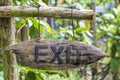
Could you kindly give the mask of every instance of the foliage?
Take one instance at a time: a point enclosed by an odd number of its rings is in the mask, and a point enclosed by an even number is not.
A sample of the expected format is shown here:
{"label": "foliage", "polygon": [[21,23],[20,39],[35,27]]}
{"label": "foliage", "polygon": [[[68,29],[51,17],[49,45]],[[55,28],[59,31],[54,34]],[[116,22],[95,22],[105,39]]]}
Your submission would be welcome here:
{"label": "foliage", "polygon": [[[104,80],[102,79],[111,80],[119,80],[120,78],[120,32],[120,13],[120,7],[119,5],[116,9],[113,4],[116,1],[112,0],[96,0],[96,5],[97,19],[96,17],[97,23],[97,36],[98,42],[102,42],[104,44],[103,45],[98,43],[98,47],[99,47],[107,53],[109,55],[104,60],[99,63],[99,71],[97,75],[98,75],[97,79],[99,79]],[[55,25],[51,25],[44,19],[46,18],[41,18],[40,23],[37,18],[30,17],[26,18],[24,18],[16,17],[15,20],[16,33],[17,35],[16,40],[20,42],[20,38],[18,37],[22,28],[26,26],[28,27],[29,31],[29,35],[30,39],[35,39],[38,32],[39,31],[40,31],[41,37],[42,39],[51,40],[55,40],[59,39],[64,40],[64,39],[71,40],[75,40],[82,41],[85,43],[92,44],[92,40],[93,36],[92,34],[94,34],[91,30],[91,24],[89,20],[73,20],[73,24],[75,25],[72,25],[72,20],[67,20],[55,19],[53,20],[54,24]],[[84,73],[80,71],[79,69],[61,70],[42,70],[34,69],[26,67],[18,66],[19,78],[20,76],[21,80],[85,80],[86,75],[83,74],[85,73],[89,73],[87,75],[91,76],[91,71],[86,69],[89,69],[89,65],[84,71]],[[87,9],[91,9],[92,5],[91,0],[62,0],[65,2],[63,3],[58,3],[56,2],[60,0],[48,0],[49,2],[48,4],[43,1],[45,0],[13,0],[13,5],[18,6],[24,5],[25,6],[27,5],[37,7],[38,5],[39,4],[43,6],[54,6],[71,8],[72,5],[74,8]],[[0,76],[3,76],[2,71],[0,72]],[[38,30],[38,25],[40,25],[40,30]],[[74,36],[73,34],[73,30],[75,34]],[[0,80],[2,80],[2,77],[0,77]],[[74,31],[73,29],[74,26]]]}
{"label": "foliage", "polygon": [[0,71],[0,80],[4,80],[3,77],[3,71]]}
{"label": "foliage", "polygon": [[84,80],[82,78],[80,79],[80,74],[79,69],[75,69],[71,70],[73,69],[66,70],[60,71],[62,70],[39,70],[41,69],[37,70],[39,69],[34,69],[26,67],[19,66],[19,70],[23,72],[21,73],[25,73],[26,74],[27,72],[27,78],[26,76],[27,80],[79,80],[79,79],[82,80]]}
{"label": "foliage", "polygon": [[[118,77],[120,73],[119,69],[120,65],[119,62],[120,64],[120,54],[119,56],[120,50],[120,27],[119,27],[120,25],[119,20],[120,22],[119,16],[120,18],[120,13],[119,15],[120,10],[120,6],[116,7],[118,8],[113,8],[111,11],[106,13],[101,16],[101,20],[102,19],[104,20],[99,24],[97,25],[99,25],[98,34],[99,36],[97,37],[106,39],[106,45],[107,43],[106,47],[107,46],[106,52],[109,53],[109,58],[107,58],[104,60],[106,63],[106,60],[109,65],[106,67],[111,67],[109,68],[111,69],[106,71],[111,73],[113,77],[111,78],[116,79],[120,79],[119,77]],[[105,75],[107,75],[106,73]]]}

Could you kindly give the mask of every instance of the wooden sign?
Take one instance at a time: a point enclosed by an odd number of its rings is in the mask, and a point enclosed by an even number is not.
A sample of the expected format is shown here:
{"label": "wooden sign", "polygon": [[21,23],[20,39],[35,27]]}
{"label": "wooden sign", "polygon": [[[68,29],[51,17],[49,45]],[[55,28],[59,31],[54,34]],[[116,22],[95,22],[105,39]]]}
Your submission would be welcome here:
{"label": "wooden sign", "polygon": [[37,40],[33,40],[31,41],[26,41],[13,45],[10,46],[6,48],[7,51],[11,51],[16,54],[18,60],[22,66],[28,66],[33,68],[48,69],[64,69],[80,67],[80,66],[89,64],[94,62],[106,56],[104,52],[93,46],[76,41],[66,41],[62,40],[56,41],[51,41]]}

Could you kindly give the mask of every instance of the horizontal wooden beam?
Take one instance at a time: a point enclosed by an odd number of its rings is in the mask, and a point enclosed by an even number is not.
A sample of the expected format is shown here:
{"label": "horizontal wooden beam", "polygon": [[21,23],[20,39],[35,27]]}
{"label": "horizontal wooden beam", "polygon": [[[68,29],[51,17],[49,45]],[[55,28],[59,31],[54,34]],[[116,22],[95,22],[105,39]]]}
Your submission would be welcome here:
{"label": "horizontal wooden beam", "polygon": [[[83,10],[73,9],[73,12],[72,10],[72,14],[71,16],[71,11],[72,9],[66,8],[47,7],[40,7],[40,16],[43,17],[50,17],[64,19],[93,19],[93,14],[95,13],[91,10]],[[37,17],[38,15],[38,11],[37,7],[25,6],[0,6],[0,17]]]}

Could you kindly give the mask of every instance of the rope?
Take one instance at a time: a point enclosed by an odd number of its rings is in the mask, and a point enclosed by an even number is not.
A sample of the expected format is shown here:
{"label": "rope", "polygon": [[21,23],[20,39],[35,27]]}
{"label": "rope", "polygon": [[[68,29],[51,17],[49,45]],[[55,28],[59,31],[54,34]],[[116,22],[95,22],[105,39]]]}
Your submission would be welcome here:
{"label": "rope", "polygon": [[37,9],[38,7],[38,38],[41,38],[41,35],[40,30],[41,32],[40,27],[40,7],[41,7],[39,3]]}
{"label": "rope", "polygon": [[[74,25],[73,20],[72,18],[72,27],[73,39],[75,36],[74,29]],[[71,19],[73,16],[73,7],[71,5],[71,10],[72,8],[71,13]],[[72,4],[72,3],[71,2],[71,4]]]}

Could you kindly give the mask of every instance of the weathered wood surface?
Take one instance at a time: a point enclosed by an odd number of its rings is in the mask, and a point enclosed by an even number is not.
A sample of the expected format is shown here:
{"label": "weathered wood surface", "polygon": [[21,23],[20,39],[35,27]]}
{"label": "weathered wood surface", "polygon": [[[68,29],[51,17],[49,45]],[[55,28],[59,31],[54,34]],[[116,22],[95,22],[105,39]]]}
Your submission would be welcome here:
{"label": "weathered wood surface", "polygon": [[49,41],[37,40],[33,40],[31,41],[26,41],[13,45],[10,46],[6,48],[7,51],[11,51],[16,54],[18,61],[24,66],[28,66],[33,68],[48,69],[64,69],[80,67],[80,66],[89,64],[94,62],[106,56],[104,52],[93,46],[76,41],[60,41],[62,40],[56,41]]}
{"label": "weathered wood surface", "polygon": [[[93,19],[94,12],[91,10],[83,10],[73,9],[73,12],[72,10],[72,14],[71,16],[71,11],[72,9],[64,8],[49,7],[40,7],[40,16],[43,17],[49,17],[67,19],[72,19],[70,18],[77,19]],[[38,11],[36,7],[24,6],[0,6],[0,17],[38,17]]]}
{"label": "weathered wood surface", "polygon": [[[2,50],[1,52],[3,61],[3,69],[4,73],[3,71],[4,79],[5,80],[18,80],[17,72],[16,69],[17,71],[16,66],[16,58],[14,53],[9,52],[5,51],[5,48],[9,45],[14,43],[15,39],[15,32],[14,34],[15,30],[15,27],[13,25],[14,21],[12,17],[9,17],[5,18],[7,17],[3,17],[1,18],[0,16],[0,45],[2,46],[0,46]],[[0,7],[3,6],[11,5],[12,4],[12,0],[0,0]]]}

